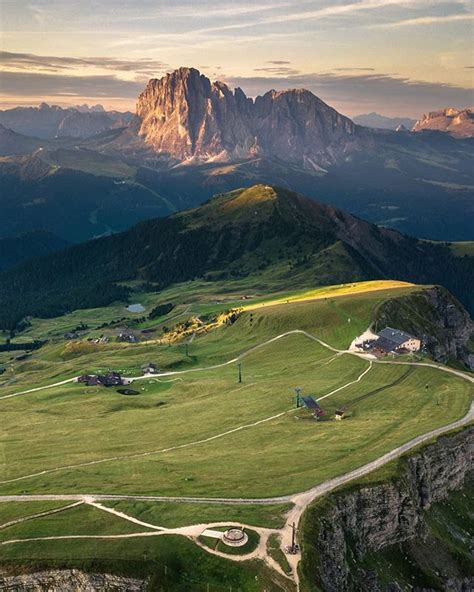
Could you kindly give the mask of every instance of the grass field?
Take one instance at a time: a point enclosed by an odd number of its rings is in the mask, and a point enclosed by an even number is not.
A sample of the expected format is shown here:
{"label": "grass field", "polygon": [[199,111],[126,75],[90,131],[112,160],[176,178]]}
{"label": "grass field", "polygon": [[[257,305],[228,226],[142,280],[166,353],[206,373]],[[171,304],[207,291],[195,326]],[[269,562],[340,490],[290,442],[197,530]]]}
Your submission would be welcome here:
{"label": "grass field", "polygon": [[[48,338],[48,343],[24,361],[11,361],[12,353],[1,354],[6,371],[0,378],[0,403],[2,426],[0,433],[0,494],[114,494],[248,498],[282,496],[302,491],[373,460],[415,436],[458,419],[466,413],[473,395],[472,385],[459,377],[428,367],[379,364],[329,349],[300,332],[269,341],[287,331],[306,331],[335,348],[344,349],[369,326],[376,307],[387,298],[420,288],[404,284],[376,282],[273,295],[255,294],[244,302],[235,290],[225,294],[197,282],[161,294],[138,294],[136,300],[145,306],[147,314],[156,304],[171,301],[176,305],[171,313],[150,323],[158,328],[199,314],[202,318],[239,305],[243,310],[235,322],[197,335],[186,354],[183,342],[167,344],[154,339],[136,344],[80,342],[72,347],[61,335],[83,321],[94,335],[99,325],[132,314],[121,305],[77,313],[48,321],[35,319],[24,337]],[[170,528],[210,522],[234,521],[257,527],[281,528],[288,504],[225,506],[221,504],[160,503],[110,500],[105,505],[145,522]],[[74,558],[86,563],[95,551],[104,563],[123,557],[144,565],[151,553],[168,557],[162,537],[152,539],[108,540],[101,549],[94,539],[63,542],[21,543],[1,547],[4,560],[57,561],[71,565]],[[132,534],[144,528],[91,507],[80,506],[60,513],[0,529],[0,541],[55,534]],[[2,397],[69,378],[81,373],[117,368],[129,376],[139,376],[142,363],[154,361],[166,375],[142,378],[132,384],[138,396],[121,396],[116,390],[71,383],[9,398]],[[0,503],[0,524],[61,506],[61,502]],[[326,414],[320,422],[314,422],[307,410],[295,408],[295,386],[318,399]],[[239,572],[243,590],[253,590],[249,583],[263,567],[248,567]],[[193,544],[167,535],[165,541],[176,543],[177,556]],[[341,423],[333,420],[336,408],[346,407],[346,417]],[[220,559],[214,556],[207,569],[219,571]],[[237,357],[241,363],[242,383],[238,382]],[[180,577],[191,565],[183,560]],[[196,557],[202,557],[202,549],[192,549]],[[268,590],[288,589],[276,584]]]}
{"label": "grass field", "polygon": [[170,528],[185,526],[194,523],[209,523],[222,521],[224,515],[226,521],[270,528],[281,528],[285,522],[284,514],[291,508],[291,504],[252,505],[252,504],[240,505],[205,504],[175,503],[136,501],[120,501],[114,502],[108,501],[105,505],[125,513],[146,522]]}

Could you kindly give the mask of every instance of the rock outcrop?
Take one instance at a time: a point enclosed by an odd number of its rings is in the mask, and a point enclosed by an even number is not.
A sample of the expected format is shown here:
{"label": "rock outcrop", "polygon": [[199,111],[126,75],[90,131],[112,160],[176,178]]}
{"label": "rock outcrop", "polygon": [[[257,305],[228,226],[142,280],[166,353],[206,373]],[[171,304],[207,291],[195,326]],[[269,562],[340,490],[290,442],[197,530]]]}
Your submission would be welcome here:
{"label": "rock outcrop", "polygon": [[457,138],[469,138],[474,137],[474,108],[459,109],[448,108],[441,110],[424,114],[421,120],[417,121],[413,128],[413,132],[419,132],[425,130],[430,130],[446,132]]}
{"label": "rock outcrop", "polygon": [[254,100],[247,97],[239,87],[233,91],[223,82],[212,82],[195,68],[181,68],[160,79],[152,79],[138,98],[137,113],[139,120],[138,132],[155,151],[168,154],[170,159],[180,162],[197,162],[237,160],[259,155],[281,159],[309,169],[316,169],[333,164],[350,153],[352,146],[358,139],[357,126],[349,119],[340,114],[307,90],[270,91]]}
{"label": "rock outcrop", "polygon": [[146,583],[142,580],[106,574],[88,574],[73,568],[72,570],[53,570],[31,573],[23,575],[0,577],[0,589],[4,592],[99,592],[143,592],[146,588]]}
{"label": "rock outcrop", "polygon": [[409,295],[388,300],[378,308],[374,326],[378,330],[386,326],[394,326],[419,337],[423,342],[426,349],[432,358],[443,363],[454,360],[462,361],[470,370],[474,370],[474,361],[471,357],[469,344],[474,335],[474,323],[469,314],[459,301],[455,298],[445,289],[439,286],[435,286]]}
{"label": "rock outcrop", "polygon": [[[364,563],[365,559],[387,549],[396,549],[397,545],[409,545],[414,540],[418,546],[429,545],[432,537],[424,514],[432,505],[446,499],[451,492],[462,488],[468,475],[472,474],[473,462],[474,427],[459,433],[442,438],[409,457],[405,463],[403,472],[398,479],[371,486],[350,488],[334,494],[309,509],[304,523],[303,560],[305,578],[315,584],[325,592],[348,592],[363,590],[377,591],[381,590],[400,591],[408,589],[402,583],[395,581],[382,585],[375,570],[368,568]],[[459,573],[451,566],[444,574],[442,565],[437,565],[438,574],[434,574],[445,590],[470,590],[474,580]],[[409,590],[422,590],[416,587],[410,585]],[[428,587],[425,592],[433,589]]]}

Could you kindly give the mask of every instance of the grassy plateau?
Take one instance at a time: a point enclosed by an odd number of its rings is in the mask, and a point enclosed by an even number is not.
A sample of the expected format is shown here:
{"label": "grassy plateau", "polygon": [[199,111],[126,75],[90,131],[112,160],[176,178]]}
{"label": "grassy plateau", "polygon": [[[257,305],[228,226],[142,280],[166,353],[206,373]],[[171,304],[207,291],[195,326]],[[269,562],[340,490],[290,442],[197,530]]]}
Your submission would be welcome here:
{"label": "grassy plateau", "polygon": [[[6,370],[0,377],[0,496],[27,494],[124,495],[187,496],[225,498],[269,498],[303,491],[369,462],[418,435],[461,418],[470,406],[473,387],[460,377],[425,366],[380,364],[345,352],[352,340],[370,326],[376,307],[386,299],[423,288],[404,283],[378,281],[269,295],[259,286],[193,282],[158,293],[136,292],[136,302],[142,304],[146,312],[130,313],[122,304],[71,313],[53,320],[35,319],[18,340],[46,339],[46,344],[22,361],[14,358],[20,352],[2,352],[0,363]],[[93,557],[105,569],[120,571],[115,562],[122,558],[128,574],[149,570],[153,556],[157,573],[169,563],[174,579],[166,590],[184,590],[188,577],[217,586],[222,582],[233,582],[243,590],[261,590],[254,577],[262,578],[270,590],[292,590],[290,583],[268,575],[268,570],[257,562],[235,565],[211,555],[176,535],[156,536],[156,531],[86,504],[42,517],[31,516],[71,504],[67,501],[23,502],[0,502],[0,560],[9,564],[90,566]],[[142,522],[168,528],[223,521],[279,529],[291,504],[277,502],[267,505],[245,504],[155,502],[131,499],[104,502],[105,506]],[[139,393],[134,396],[121,395],[116,388],[89,387],[73,382],[20,394],[79,375],[113,369],[135,379],[131,387]],[[307,410],[295,407],[295,387],[319,400],[326,414],[316,423]],[[132,535],[128,538],[102,539],[86,538],[5,543],[9,541],[63,535]],[[180,338],[179,327],[168,340],[166,329],[191,320],[204,328]],[[138,343],[117,343],[117,328],[127,325],[141,338]],[[150,320],[148,315],[155,305],[171,301],[175,308],[165,316]],[[239,309],[233,322],[211,324],[216,315],[230,309]],[[151,361],[158,365],[161,374],[142,377],[141,365]],[[79,340],[67,341],[62,335],[84,322]],[[286,567],[274,539],[269,542],[275,559]],[[334,411],[345,406],[347,415],[342,422],[334,421]],[[86,340],[101,335],[110,338],[105,344]],[[202,565],[193,572],[191,558]],[[167,545],[174,549],[175,569]],[[28,516],[24,522],[1,526]],[[241,383],[237,375],[241,363]]]}

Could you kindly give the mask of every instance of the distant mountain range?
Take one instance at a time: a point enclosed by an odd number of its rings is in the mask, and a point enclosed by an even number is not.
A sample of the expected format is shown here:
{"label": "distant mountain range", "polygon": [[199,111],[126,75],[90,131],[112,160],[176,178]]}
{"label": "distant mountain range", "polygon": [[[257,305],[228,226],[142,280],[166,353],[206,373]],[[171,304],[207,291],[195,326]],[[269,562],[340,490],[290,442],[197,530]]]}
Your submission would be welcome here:
{"label": "distant mountain range", "polygon": [[[198,205],[216,193],[260,183],[277,184],[347,210],[374,223],[420,237],[442,240],[469,240],[473,238],[474,200],[473,139],[454,139],[450,134],[424,129],[422,133],[360,127],[305,89],[269,92],[252,100],[239,89],[231,90],[221,82],[212,82],[193,68],[181,68],[159,79],[152,79],[138,99],[136,116],[125,114],[129,123],[124,126],[120,113],[108,129],[89,135],[93,129],[79,125],[74,133],[87,132],[88,138],[62,136],[64,129],[74,130],[76,117],[116,117],[99,106],[64,109],[46,106],[34,109],[4,111],[2,115],[22,114],[24,127],[33,126],[44,120],[55,123],[41,133],[61,136],[41,138],[21,134],[0,123],[0,180],[9,189],[1,195],[0,237],[41,229],[73,243],[122,230],[141,220],[169,214],[177,210]],[[58,120],[65,121],[72,121],[57,134]]]}
{"label": "distant mountain range", "polygon": [[146,221],[125,232],[78,245],[0,274],[0,328],[13,328],[25,315],[54,316],[70,310],[104,305],[126,297],[128,291],[121,284],[134,280],[154,283],[157,289],[194,278],[237,280],[241,278],[253,278],[257,284],[271,279],[273,285],[296,288],[385,277],[428,283],[441,283],[451,290],[472,310],[474,305],[474,296],[470,288],[474,279],[474,257],[456,258],[447,246],[406,237],[394,231],[377,227],[342,211],[277,187],[258,185],[217,196],[199,208],[176,214],[168,218]]}
{"label": "distant mountain range", "polygon": [[400,117],[389,117],[381,115],[375,112],[358,115],[352,118],[352,119],[356,124],[367,127],[383,129],[396,130],[402,126],[408,130],[411,130],[416,123],[415,119]]}
{"label": "distant mountain range", "polygon": [[85,138],[112,128],[128,126],[134,114],[128,112],[106,111],[99,104],[91,108],[86,105],[68,108],[62,108],[58,106],[43,103],[38,107],[18,107],[0,112],[0,124],[13,131],[25,135],[45,139],[61,137]]}
{"label": "distant mountain range", "polygon": [[454,137],[459,138],[470,138],[474,137],[474,108],[458,110],[458,109],[449,108],[423,115],[423,118],[414,125],[413,131],[417,132],[427,130],[438,131],[448,133]]}

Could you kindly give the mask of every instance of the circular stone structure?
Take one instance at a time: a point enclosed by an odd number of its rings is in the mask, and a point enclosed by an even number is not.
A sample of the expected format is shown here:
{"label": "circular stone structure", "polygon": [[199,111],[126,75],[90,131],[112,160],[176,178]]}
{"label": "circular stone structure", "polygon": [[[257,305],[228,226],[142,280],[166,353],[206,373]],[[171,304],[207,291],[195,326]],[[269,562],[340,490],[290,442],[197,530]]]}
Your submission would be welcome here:
{"label": "circular stone structure", "polygon": [[225,531],[223,535],[222,540],[226,545],[236,547],[240,547],[245,545],[248,541],[248,536],[242,529],[238,528],[231,528]]}

